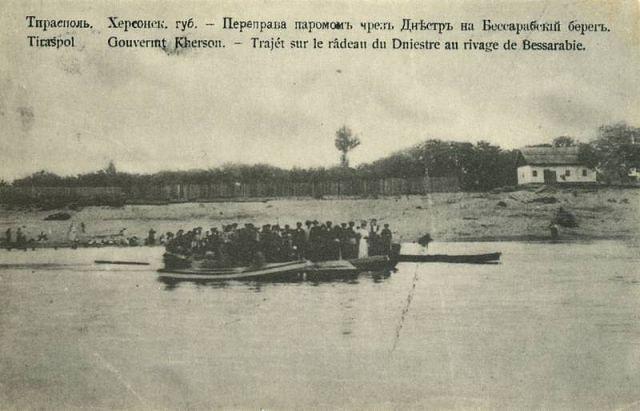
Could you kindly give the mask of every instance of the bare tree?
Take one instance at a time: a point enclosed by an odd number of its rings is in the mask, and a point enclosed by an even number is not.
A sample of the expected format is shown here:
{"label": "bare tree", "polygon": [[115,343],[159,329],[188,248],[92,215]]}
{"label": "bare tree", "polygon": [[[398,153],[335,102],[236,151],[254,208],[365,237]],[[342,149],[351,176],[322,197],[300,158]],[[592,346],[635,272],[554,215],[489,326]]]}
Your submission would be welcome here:
{"label": "bare tree", "polygon": [[349,167],[348,153],[355,148],[361,144],[360,139],[356,136],[354,136],[351,130],[344,124],[336,133],[335,146],[341,153],[340,160],[342,167]]}

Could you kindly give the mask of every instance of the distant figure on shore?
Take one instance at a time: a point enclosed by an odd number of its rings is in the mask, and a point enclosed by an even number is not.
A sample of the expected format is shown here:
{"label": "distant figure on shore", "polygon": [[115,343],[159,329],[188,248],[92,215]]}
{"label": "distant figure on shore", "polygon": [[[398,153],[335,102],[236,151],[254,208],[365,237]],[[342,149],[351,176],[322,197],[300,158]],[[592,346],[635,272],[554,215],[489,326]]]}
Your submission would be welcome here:
{"label": "distant figure on shore", "polygon": [[426,233],[426,234],[420,237],[417,242],[423,247],[421,251],[422,254],[427,254],[428,245],[433,241],[433,240],[429,233]]}
{"label": "distant figure on shore", "polygon": [[145,242],[146,244],[146,245],[150,246],[155,245],[156,241],[155,237],[156,231],[152,228],[151,228],[148,233],[148,236]]}
{"label": "distant figure on shore", "polygon": [[11,228],[8,228],[5,233],[5,237],[7,245],[12,243],[12,232]]}
{"label": "distant figure on shore", "polygon": [[81,222],[80,225],[81,229],[81,233],[84,233],[82,234],[86,233],[86,227],[84,222]]}
{"label": "distant figure on shore", "polygon": [[71,223],[68,232],[68,239],[72,244],[71,243],[72,248],[77,248],[79,241],[78,236],[77,229],[74,223]]}
{"label": "distant figure on shore", "polygon": [[422,246],[426,248],[428,247],[429,243],[433,241],[433,240],[429,233],[426,233],[426,234],[419,238],[417,242]]}
{"label": "distant figure on shore", "polygon": [[564,227],[569,228],[573,228],[578,227],[577,220],[575,214],[569,211],[564,209],[563,207],[559,207],[553,220],[552,219],[553,224]]}
{"label": "distant figure on shore", "polygon": [[20,249],[21,248],[25,248],[26,246],[26,235],[23,233],[21,228],[19,227],[16,232],[16,247]]}
{"label": "distant figure on shore", "polygon": [[559,237],[559,228],[557,224],[553,222],[551,222],[549,226],[551,240],[557,240]]}
{"label": "distant figure on shore", "polygon": [[37,242],[43,243],[41,242],[46,242],[48,241],[48,237],[46,233],[43,231],[41,231],[37,238]]}

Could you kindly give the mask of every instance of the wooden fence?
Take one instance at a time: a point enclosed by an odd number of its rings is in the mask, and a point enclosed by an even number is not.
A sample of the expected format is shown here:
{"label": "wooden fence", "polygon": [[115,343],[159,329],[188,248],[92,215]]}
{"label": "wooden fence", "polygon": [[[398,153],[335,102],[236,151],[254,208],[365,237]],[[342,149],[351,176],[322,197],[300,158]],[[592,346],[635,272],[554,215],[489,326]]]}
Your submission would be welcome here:
{"label": "wooden fence", "polygon": [[290,197],[316,197],[329,196],[333,197],[348,196],[386,196],[395,195],[424,194],[434,192],[453,192],[460,191],[460,184],[456,177],[356,179],[336,181],[306,182],[256,182],[248,183],[242,182],[224,183],[220,182],[205,184],[161,184],[130,187],[125,193],[125,197],[138,200],[142,199],[176,201],[190,201],[241,198]]}
{"label": "wooden fence", "polygon": [[50,199],[54,198],[67,199],[79,199],[84,200],[93,199],[116,200],[120,199],[125,195],[121,187],[51,187],[29,186],[7,186],[5,187],[0,187],[0,202],[5,202],[10,199]]}
{"label": "wooden fence", "polygon": [[32,201],[54,200],[71,202],[78,201],[98,204],[125,201],[203,201],[221,199],[237,199],[280,197],[324,197],[359,196],[363,197],[423,194],[434,192],[451,192],[460,191],[459,180],[454,177],[355,179],[348,180],[312,182],[237,182],[229,183],[217,182],[206,184],[162,184],[138,185],[127,187],[0,187],[0,203],[18,203]]}

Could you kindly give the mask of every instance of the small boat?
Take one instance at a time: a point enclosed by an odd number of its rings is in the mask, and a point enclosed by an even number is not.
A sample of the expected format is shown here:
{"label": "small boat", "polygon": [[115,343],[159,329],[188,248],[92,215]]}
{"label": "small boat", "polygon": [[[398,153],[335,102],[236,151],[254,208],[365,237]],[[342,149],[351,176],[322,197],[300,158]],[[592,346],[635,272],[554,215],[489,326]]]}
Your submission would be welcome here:
{"label": "small boat", "polygon": [[349,260],[349,262],[353,265],[360,271],[368,271],[372,272],[377,271],[390,271],[394,269],[398,261],[396,253],[392,257],[385,255],[372,256]]}
{"label": "small boat", "polygon": [[267,263],[259,267],[240,267],[218,268],[163,268],[158,270],[161,278],[181,280],[211,281],[214,280],[263,280],[278,279],[302,272],[310,266],[309,261],[292,261],[280,263]]}
{"label": "small boat", "polygon": [[151,264],[147,262],[132,261],[110,260],[94,260],[94,264],[107,265],[143,265],[147,266]]}
{"label": "small boat", "polygon": [[320,273],[324,272],[327,273],[356,273],[359,269],[348,260],[330,260],[328,261],[319,261],[310,263],[310,267],[306,270],[309,272]]}
{"label": "small boat", "polygon": [[262,264],[258,267],[220,267],[208,266],[205,260],[195,260],[187,256],[173,253],[165,253],[163,257],[165,267],[159,270],[160,277],[166,279],[200,281],[225,280],[258,280],[265,281],[310,279],[308,280],[350,279],[362,272],[379,272],[392,270],[398,261],[391,259],[387,256],[375,256],[346,260],[311,261],[305,260]]}
{"label": "small boat", "polygon": [[392,270],[398,261],[391,260],[387,255],[380,255],[354,259],[344,260],[339,260],[319,261],[312,263],[310,270],[315,271],[344,271],[360,272],[385,271]]}
{"label": "small boat", "polygon": [[500,260],[501,254],[499,251],[494,253],[459,255],[438,254],[414,255],[399,255],[397,259],[401,262],[432,262],[455,263],[478,264],[495,264]]}

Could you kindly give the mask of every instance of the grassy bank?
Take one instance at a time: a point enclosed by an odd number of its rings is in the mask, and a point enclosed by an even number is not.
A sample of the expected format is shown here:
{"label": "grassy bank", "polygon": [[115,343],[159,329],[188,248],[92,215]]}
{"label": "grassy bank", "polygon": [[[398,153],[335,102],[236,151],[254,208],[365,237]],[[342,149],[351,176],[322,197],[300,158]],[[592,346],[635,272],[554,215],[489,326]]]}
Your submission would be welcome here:
{"label": "grassy bank", "polygon": [[[81,222],[85,224],[86,232],[81,238],[114,234],[124,228],[129,236],[145,237],[151,227],[159,233],[198,226],[208,228],[234,222],[294,224],[309,219],[338,222],[375,218],[382,223],[389,223],[397,240],[412,241],[427,232],[440,241],[525,240],[543,239],[548,237],[548,224],[560,206],[577,216],[579,227],[572,229],[561,229],[562,238],[583,239],[639,238],[640,229],[640,189],[599,188],[595,189],[576,188],[572,189],[549,189],[539,193],[531,190],[497,193],[436,193],[425,196],[408,196],[371,199],[281,199],[257,202],[193,203],[161,205],[130,205],[118,208],[102,207],[87,207],[78,211],[68,211],[72,219],[65,221],[43,221],[52,211],[27,211],[0,209],[0,237],[9,228],[23,227],[28,237],[35,237],[42,231],[48,234],[51,243],[64,243],[71,223],[79,227]],[[542,197],[553,203],[539,202]]]}

